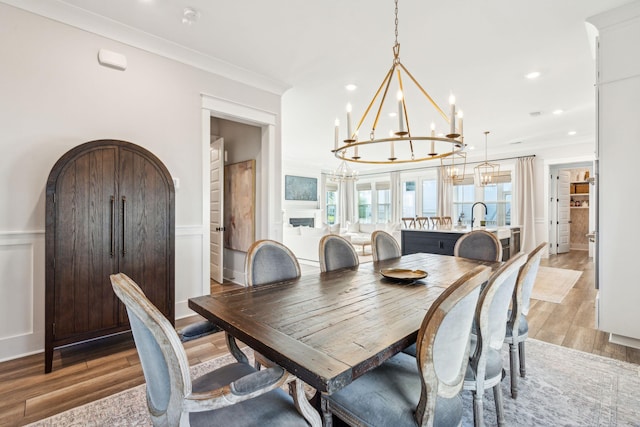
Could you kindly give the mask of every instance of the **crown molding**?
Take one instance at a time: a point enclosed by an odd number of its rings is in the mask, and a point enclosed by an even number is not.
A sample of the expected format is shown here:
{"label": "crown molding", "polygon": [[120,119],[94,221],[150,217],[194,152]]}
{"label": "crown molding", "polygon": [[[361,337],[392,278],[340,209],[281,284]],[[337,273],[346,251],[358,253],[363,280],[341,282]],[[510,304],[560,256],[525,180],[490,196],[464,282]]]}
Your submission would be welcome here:
{"label": "crown molding", "polygon": [[0,0],[0,2],[67,25],[153,53],[185,64],[277,95],[281,95],[292,87],[283,82],[256,73],[186,47],[107,18],[58,0]]}

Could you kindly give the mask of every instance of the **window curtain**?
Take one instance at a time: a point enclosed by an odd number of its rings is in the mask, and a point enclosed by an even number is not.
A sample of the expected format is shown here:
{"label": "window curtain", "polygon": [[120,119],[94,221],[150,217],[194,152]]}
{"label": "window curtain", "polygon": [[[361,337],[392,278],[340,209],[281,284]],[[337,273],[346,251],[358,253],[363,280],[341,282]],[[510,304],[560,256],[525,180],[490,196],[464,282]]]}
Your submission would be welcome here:
{"label": "window curtain", "polygon": [[529,252],[536,248],[534,207],[535,197],[534,173],[535,157],[531,157],[517,158],[515,173],[515,179],[514,206],[515,210],[512,222],[513,225],[519,225],[521,228],[521,250],[525,252]]}
{"label": "window curtain", "polygon": [[443,166],[440,166],[439,170],[438,179],[438,188],[437,211],[437,216],[451,216],[452,208],[453,185],[451,181],[443,179],[445,171]]}
{"label": "window curtain", "polygon": [[390,173],[391,199],[391,221],[393,224],[400,223],[402,215],[402,198],[401,177],[399,171],[395,171]]}
{"label": "window curtain", "polygon": [[357,201],[355,198],[356,193],[355,190],[355,181],[340,181],[339,194],[340,195],[339,208],[340,222],[344,228],[346,226],[347,222],[354,223],[358,221],[355,211],[357,208]]}

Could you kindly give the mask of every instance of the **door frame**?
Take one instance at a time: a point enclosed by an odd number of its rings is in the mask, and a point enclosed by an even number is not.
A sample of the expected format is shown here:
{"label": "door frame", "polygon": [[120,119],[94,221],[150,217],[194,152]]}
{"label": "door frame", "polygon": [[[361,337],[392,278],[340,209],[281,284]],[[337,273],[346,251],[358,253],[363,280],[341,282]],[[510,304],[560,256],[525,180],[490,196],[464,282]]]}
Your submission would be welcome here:
{"label": "door frame", "polygon": [[211,117],[219,118],[260,127],[262,132],[260,154],[256,160],[257,168],[260,173],[260,178],[256,188],[256,240],[267,239],[282,240],[282,153],[280,136],[276,131],[276,127],[279,123],[277,114],[246,105],[209,95],[201,94],[202,108],[201,162],[202,172],[202,244],[201,248],[202,284],[201,289],[202,295],[210,294],[210,250],[210,225],[209,160]]}
{"label": "door frame", "polygon": [[567,166],[566,168],[573,164],[584,163],[589,162],[593,163],[595,160],[595,154],[590,155],[564,158],[545,159],[543,168],[544,170],[544,181],[543,185],[544,189],[544,196],[543,200],[545,201],[543,235],[548,237],[550,245],[548,255],[552,255],[557,253],[555,244],[556,244],[555,238],[550,237],[556,233],[551,234],[552,228],[551,221],[553,217],[552,211],[554,207],[553,201],[551,199],[550,187],[551,183],[551,169],[556,166]]}

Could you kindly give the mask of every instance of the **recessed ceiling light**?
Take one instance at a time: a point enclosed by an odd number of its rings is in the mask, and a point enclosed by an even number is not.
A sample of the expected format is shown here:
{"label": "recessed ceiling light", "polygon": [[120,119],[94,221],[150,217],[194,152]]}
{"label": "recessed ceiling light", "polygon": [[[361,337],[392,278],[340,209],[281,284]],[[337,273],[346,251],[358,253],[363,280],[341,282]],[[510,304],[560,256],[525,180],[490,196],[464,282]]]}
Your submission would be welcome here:
{"label": "recessed ceiling light", "polygon": [[526,78],[529,79],[535,79],[539,77],[540,77],[541,73],[538,71],[534,71],[525,75]]}
{"label": "recessed ceiling light", "polygon": [[468,150],[475,150],[475,146],[468,146]]}
{"label": "recessed ceiling light", "polygon": [[556,109],[558,110],[554,110],[553,113],[554,115],[558,115],[563,114],[564,111],[561,109]]}
{"label": "recessed ceiling light", "polygon": [[542,115],[540,111],[535,111],[533,112],[529,112],[530,116],[535,117]]}
{"label": "recessed ceiling light", "polygon": [[397,113],[395,112],[391,112],[387,114],[390,116],[388,117],[396,117],[397,115]]}
{"label": "recessed ceiling light", "polygon": [[200,17],[200,12],[192,8],[188,7],[183,10],[183,12],[182,23],[186,25],[191,25],[196,22],[197,22]]}
{"label": "recessed ceiling light", "polygon": [[351,91],[353,91],[357,89],[357,86],[354,84],[348,84],[345,86],[346,90]]}
{"label": "recessed ceiling light", "polygon": [[512,145],[518,144],[520,144],[523,142],[521,141],[515,141],[508,143]]}
{"label": "recessed ceiling light", "polygon": [[569,131],[568,134],[569,136],[573,136],[577,134],[577,132],[575,131]]}

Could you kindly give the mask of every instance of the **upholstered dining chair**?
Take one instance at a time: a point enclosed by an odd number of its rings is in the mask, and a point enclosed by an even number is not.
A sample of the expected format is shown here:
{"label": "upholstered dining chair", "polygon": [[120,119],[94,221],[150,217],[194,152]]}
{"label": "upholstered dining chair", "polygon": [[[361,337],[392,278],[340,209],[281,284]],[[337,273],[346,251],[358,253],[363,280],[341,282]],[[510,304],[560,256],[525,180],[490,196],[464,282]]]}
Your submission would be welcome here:
{"label": "upholstered dining chair", "polygon": [[400,247],[395,238],[390,234],[381,230],[376,230],[371,234],[372,250],[372,255],[373,261],[380,261],[393,258],[397,258],[402,255]]}
{"label": "upholstered dining chair", "polygon": [[359,259],[356,250],[350,242],[341,236],[333,234],[323,235],[319,243],[319,261],[321,272],[331,271],[343,268],[350,268],[359,266]]}
{"label": "upholstered dining chair", "polygon": [[543,242],[527,255],[527,260],[520,270],[512,298],[511,308],[507,322],[505,342],[509,344],[511,393],[512,397],[516,398],[518,393],[517,388],[518,379],[517,368],[519,359],[519,370],[520,376],[525,377],[526,373],[525,360],[525,341],[528,336],[528,326],[527,317],[529,310],[531,293],[534,285],[543,251],[548,243]]}
{"label": "upholstered dining chair", "polygon": [[[296,279],[300,277],[301,271],[298,260],[290,249],[282,243],[272,240],[265,239],[254,242],[249,248],[247,252],[245,264],[245,277],[247,286],[259,286],[283,281]],[[271,366],[274,364],[260,354],[256,352],[254,354],[256,370],[262,366]],[[235,340],[229,334],[225,333],[228,343]],[[233,342],[231,346],[238,347]]]}
{"label": "upholstered dining chair", "polygon": [[472,321],[481,286],[490,276],[490,268],[479,266],[464,275],[442,293],[430,307],[422,322],[417,338],[417,357],[399,353],[335,393],[322,396],[321,404],[325,426],[332,426],[332,414],[353,426],[458,426],[462,421],[463,409],[460,394],[469,358],[469,338]]}
{"label": "upholstered dining chair", "polygon": [[480,295],[474,318],[474,331],[471,335],[471,355],[464,381],[463,389],[472,391],[473,397],[473,404],[474,426],[483,426],[483,396],[486,389],[492,388],[495,402],[498,425],[504,425],[504,415],[502,398],[501,383],[503,376],[503,368],[501,351],[506,332],[507,313],[520,268],[526,260],[524,253],[519,253],[506,262],[492,274]]}
{"label": "upholstered dining chair", "polygon": [[[307,422],[313,426],[320,426],[321,419],[305,398],[301,382],[280,367],[273,367],[258,372],[247,363],[232,363],[216,369],[196,379],[191,380],[187,356],[176,332],[171,324],[127,275],[120,273],[110,276],[113,289],[126,308],[146,383],[147,406],[154,426],[175,426],[250,425],[299,426]],[[294,399],[279,387],[289,384]]]}
{"label": "upholstered dining chair", "polygon": [[272,240],[260,240],[253,243],[247,251],[245,266],[245,273],[247,286],[256,286],[288,280],[296,279],[301,276],[301,271],[299,263],[292,251],[282,243]]}
{"label": "upholstered dining chair", "polygon": [[502,261],[502,247],[496,235],[485,230],[475,230],[461,236],[457,241],[454,247],[454,256],[480,260],[485,261]]}

